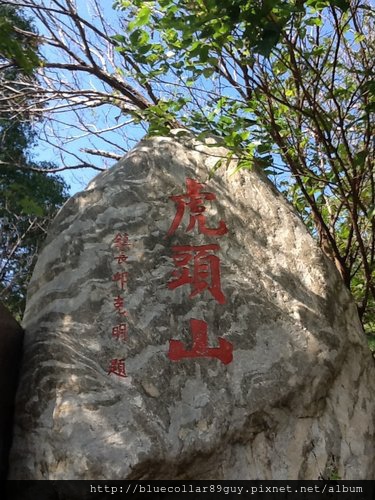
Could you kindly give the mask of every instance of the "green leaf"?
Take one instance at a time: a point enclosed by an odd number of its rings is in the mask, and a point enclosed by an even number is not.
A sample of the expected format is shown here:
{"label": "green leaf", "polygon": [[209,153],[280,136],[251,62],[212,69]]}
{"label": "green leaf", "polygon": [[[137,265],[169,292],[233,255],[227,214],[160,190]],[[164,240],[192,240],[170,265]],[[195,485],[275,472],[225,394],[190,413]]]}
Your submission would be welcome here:
{"label": "green leaf", "polygon": [[137,29],[130,34],[129,39],[133,46],[133,48],[137,48],[138,50],[144,46],[148,44],[150,37],[148,33],[148,32],[141,30]]}
{"label": "green leaf", "polygon": [[346,12],[350,7],[350,2],[346,0],[331,0],[331,4],[338,7],[339,8],[344,12]]}
{"label": "green leaf", "polygon": [[281,32],[281,28],[278,24],[274,23],[270,23],[263,31],[261,39],[257,44],[255,48],[257,52],[265,57],[269,57],[273,49],[276,45],[279,40]]}
{"label": "green leaf", "polygon": [[315,17],[311,17],[306,20],[305,23],[308,26],[316,26],[320,27],[323,25],[323,21],[321,17],[319,16]]}
{"label": "green leaf", "polygon": [[136,28],[142,27],[149,23],[152,12],[149,6],[148,6],[146,2],[139,10],[137,14],[135,19],[129,23],[128,28],[128,30],[132,30]]}
{"label": "green leaf", "polygon": [[203,74],[205,78],[209,78],[215,73],[215,69],[213,68],[207,68],[203,69]]}
{"label": "green leaf", "polygon": [[43,216],[44,212],[43,207],[42,207],[32,199],[28,197],[24,197],[26,198],[21,199],[19,203],[22,208],[22,213],[29,216],[33,215],[38,216]]}
{"label": "green leaf", "polygon": [[367,216],[370,221],[374,218],[375,218],[375,205],[373,205],[369,207]]}

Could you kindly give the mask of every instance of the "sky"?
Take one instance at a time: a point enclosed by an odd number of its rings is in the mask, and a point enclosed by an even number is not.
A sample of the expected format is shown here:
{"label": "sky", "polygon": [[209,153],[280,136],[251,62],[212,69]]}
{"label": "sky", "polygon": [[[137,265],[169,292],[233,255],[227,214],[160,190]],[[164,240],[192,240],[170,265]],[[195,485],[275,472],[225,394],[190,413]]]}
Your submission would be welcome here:
{"label": "sky", "polygon": [[[59,166],[63,164],[73,166],[85,162],[101,168],[107,168],[114,164],[115,160],[87,154],[82,154],[81,150],[86,148],[103,150],[120,155],[124,154],[130,149],[141,139],[145,132],[140,126],[128,125],[121,129],[126,135],[118,133],[116,127],[129,120],[128,116],[122,115],[118,107],[107,105],[97,107],[84,108],[81,123],[74,127],[75,116],[71,108],[67,108],[58,113],[54,113],[54,129],[48,122],[41,125],[40,130],[40,142],[35,151],[36,159],[43,161],[50,161]],[[93,177],[99,173],[96,169],[67,170],[60,173],[70,187],[70,195],[83,190]],[[104,93],[114,92],[112,88],[107,87],[99,80],[82,72],[80,82],[73,81],[71,72],[58,70],[56,74],[61,80],[61,85],[70,84],[75,88],[86,89],[98,88]],[[107,0],[96,0],[100,7],[100,11],[109,25],[110,34],[116,34],[121,33],[121,29],[118,25],[120,13],[112,9],[112,2]],[[99,22],[90,6],[92,0],[76,0],[77,9],[80,15],[95,24]],[[55,49],[48,47],[43,50],[46,61],[60,60]],[[109,126],[114,129],[103,134],[112,144],[107,143],[93,133]],[[45,138],[49,141],[56,141],[57,137],[61,137],[60,145],[68,150],[70,155],[62,151],[58,144],[53,148],[42,139]],[[232,87],[228,90],[220,87],[220,95],[234,96]],[[41,34],[51,36],[40,23],[36,22],[36,27]],[[207,86],[206,90],[210,91],[214,84],[211,80],[201,83]],[[204,90],[203,86],[193,97],[195,101],[199,101],[199,92]],[[100,56],[107,63],[105,47]],[[110,72],[116,71],[117,67],[108,63]],[[37,0],[41,3],[53,2],[53,0]],[[53,101],[52,106],[60,105],[61,102]],[[163,91],[168,87],[164,84]],[[49,116],[47,110],[44,115]]]}
{"label": "sky", "polygon": [[[116,163],[116,160],[81,153],[83,148],[104,150],[111,153],[122,154],[133,147],[144,134],[144,130],[137,126],[127,126],[126,130],[129,141],[127,141],[115,131],[105,133],[105,138],[112,142],[113,146],[102,140],[97,136],[71,126],[77,121],[73,112],[68,109],[54,115],[54,130],[48,122],[42,123],[39,127],[39,142],[33,153],[35,160],[53,162],[59,167],[64,163],[70,166],[81,164],[82,160],[101,168],[107,168]],[[128,117],[122,116],[118,108],[111,106],[102,106],[97,109],[88,109],[84,116],[85,126],[93,131],[97,131],[108,126],[115,127],[128,120]],[[83,190],[91,180],[100,171],[88,168],[59,172],[70,187],[70,195]],[[119,14],[112,9],[112,2],[107,0],[97,0],[105,19],[109,22],[111,26],[116,26]],[[90,8],[90,1],[76,0],[77,9],[80,15],[95,23],[95,19]],[[61,145],[69,151],[71,155],[62,152],[58,147],[54,148],[43,139],[55,141],[57,136],[62,136]],[[94,88],[98,86],[97,81],[85,75],[79,83],[87,88]],[[42,52],[47,61],[54,58],[53,50],[45,45]],[[46,34],[45,29],[41,23],[35,20],[36,29],[42,34]],[[69,74],[60,72],[62,78],[70,79]]]}

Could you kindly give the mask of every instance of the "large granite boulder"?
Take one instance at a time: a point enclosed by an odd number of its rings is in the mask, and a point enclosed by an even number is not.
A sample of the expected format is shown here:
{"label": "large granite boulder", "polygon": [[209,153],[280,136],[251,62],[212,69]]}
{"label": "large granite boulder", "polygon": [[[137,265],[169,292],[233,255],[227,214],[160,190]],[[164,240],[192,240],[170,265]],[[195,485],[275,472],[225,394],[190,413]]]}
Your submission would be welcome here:
{"label": "large granite boulder", "polygon": [[22,354],[23,331],[21,327],[5,306],[0,303],[0,480],[6,479],[8,466],[8,459],[12,437],[14,406],[19,370]]}
{"label": "large granite boulder", "polygon": [[94,179],[85,191],[69,200],[55,220],[37,264],[29,290],[24,326],[26,333],[10,479],[315,479],[322,478],[369,479],[375,477],[374,445],[375,371],[353,301],[332,264],[324,257],[293,210],[262,175],[256,171],[232,174],[236,164],[214,170],[215,163],[227,153],[220,147],[203,145],[189,136],[184,139],[155,138],[142,141],[115,166]]}

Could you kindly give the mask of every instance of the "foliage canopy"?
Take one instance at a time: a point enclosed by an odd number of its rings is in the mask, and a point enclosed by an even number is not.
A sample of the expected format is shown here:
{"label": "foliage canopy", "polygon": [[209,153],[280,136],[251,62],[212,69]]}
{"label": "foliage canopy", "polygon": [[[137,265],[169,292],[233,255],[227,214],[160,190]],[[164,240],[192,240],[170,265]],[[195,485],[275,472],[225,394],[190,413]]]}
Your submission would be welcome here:
{"label": "foliage canopy", "polygon": [[[138,138],[137,126],[147,129],[148,134],[164,134],[174,127],[185,127],[203,136],[212,133],[222,137],[230,151],[240,159],[239,168],[262,168],[296,208],[325,253],[335,264],[356,299],[360,316],[368,332],[375,330],[375,287],[374,283],[375,251],[374,110],[374,10],[369,0],[344,0],[196,0],[114,0],[117,16],[109,18],[97,0],[84,9],[73,0],[17,0],[17,4],[27,10],[38,22],[42,34],[28,37],[41,44],[41,61],[33,93],[26,84],[23,89],[32,100],[31,112],[37,115],[45,104],[52,122],[57,123],[60,111],[68,110],[76,116],[76,130],[95,139],[95,149],[85,149],[86,153],[113,158],[121,157],[124,141]],[[92,112],[97,121],[100,112],[102,128],[94,126],[85,113]],[[19,93],[14,92],[9,98],[20,113],[24,107],[18,105]],[[102,139],[110,146],[110,152],[99,149]],[[114,139],[114,132],[122,134],[122,140]]]}
{"label": "foliage canopy", "polygon": [[[35,163],[28,152],[34,143],[35,135],[27,108],[21,115],[15,115],[10,107],[8,111],[0,114],[0,279],[0,298],[18,318],[22,317],[27,286],[35,261],[38,249],[45,235],[46,229],[50,220],[67,197],[66,186],[61,178],[40,173],[40,169],[47,170],[52,165]],[[5,30],[7,38],[2,39],[0,50],[1,63],[0,76],[4,98],[10,81],[14,85],[23,81],[32,82],[32,71],[38,63],[36,48],[31,49],[14,28],[25,30],[33,29],[31,23],[13,8],[0,6],[0,24]]]}
{"label": "foliage canopy", "polygon": [[116,5],[129,15],[126,34],[117,38],[122,51],[132,50],[132,54],[153,87],[163,84],[170,88],[170,99],[163,98],[154,106],[142,112],[151,123],[151,132],[164,133],[169,124],[178,121],[202,134],[212,132],[223,137],[227,146],[240,157],[240,167],[251,168],[256,165],[266,169],[274,181],[298,210],[312,234],[318,238],[322,250],[332,259],[357,301],[360,315],[368,331],[374,330],[375,298],[375,226],[374,137],[373,120],[375,108],[374,95],[374,12],[368,2],[308,0],[304,2],[289,2],[274,0],[259,2],[218,1],[214,0],[149,2],[118,0]]}

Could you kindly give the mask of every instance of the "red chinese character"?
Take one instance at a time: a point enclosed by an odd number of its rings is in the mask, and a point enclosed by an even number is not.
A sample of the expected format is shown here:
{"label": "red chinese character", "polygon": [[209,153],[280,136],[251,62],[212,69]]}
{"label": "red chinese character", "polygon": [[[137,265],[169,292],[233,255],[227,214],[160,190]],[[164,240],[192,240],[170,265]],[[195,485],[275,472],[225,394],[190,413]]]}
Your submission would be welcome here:
{"label": "red chinese character", "polygon": [[224,221],[220,220],[218,228],[210,228],[206,227],[206,216],[203,214],[206,209],[204,205],[204,201],[209,201],[216,200],[216,194],[205,191],[202,191],[204,185],[192,179],[186,178],[186,193],[179,195],[175,195],[170,197],[177,205],[177,212],[170,228],[167,233],[167,237],[173,234],[179,226],[184,215],[185,207],[188,207],[190,214],[190,220],[186,231],[191,231],[194,227],[197,220],[198,223],[198,229],[200,233],[212,236],[217,236],[224,235],[228,230]]}
{"label": "red chinese character", "polygon": [[113,259],[116,260],[117,260],[118,264],[120,264],[126,262],[128,258],[128,256],[124,254],[121,254],[117,256]]}
{"label": "red chinese character", "polygon": [[114,240],[114,244],[117,249],[121,252],[123,252],[130,247],[129,238],[127,233],[121,234],[122,233],[118,233],[115,237]]}
{"label": "red chinese character", "polygon": [[[216,256],[209,253],[217,250],[221,247],[215,243],[210,245],[196,246],[172,246],[173,253],[172,257],[176,266],[182,269],[173,271],[172,275],[177,279],[169,281],[167,285],[170,290],[186,284],[191,284],[191,288],[190,299],[207,289],[220,304],[224,304],[226,300],[221,288],[220,275],[220,259]],[[193,269],[190,273],[189,264],[192,259]]]}
{"label": "red chinese character", "polygon": [[112,373],[120,377],[127,377],[125,370],[125,359],[112,359],[109,366],[108,375],[112,374]]}
{"label": "red chinese character", "polygon": [[118,340],[126,341],[128,337],[128,325],[126,324],[121,324],[114,326],[112,329],[112,337]]}
{"label": "red chinese character", "polygon": [[120,315],[125,316],[127,316],[127,311],[123,309],[124,307],[124,301],[123,297],[119,296],[118,296],[113,299],[113,301],[114,307]]}
{"label": "red chinese character", "polygon": [[127,282],[128,274],[127,272],[117,272],[112,276],[112,280],[114,281],[118,281],[120,286],[121,290],[124,290],[124,287]]}
{"label": "red chinese character", "polygon": [[233,344],[221,337],[218,338],[219,343],[219,347],[213,348],[208,348],[207,322],[195,319],[190,319],[190,328],[193,340],[192,350],[186,350],[183,342],[173,339],[170,340],[168,356],[172,361],[177,361],[183,358],[189,358],[210,357],[219,359],[224,364],[230,363],[233,359]]}

